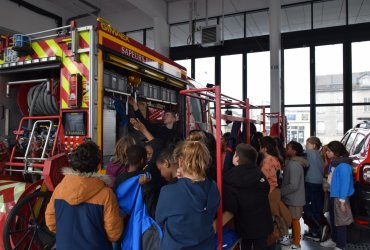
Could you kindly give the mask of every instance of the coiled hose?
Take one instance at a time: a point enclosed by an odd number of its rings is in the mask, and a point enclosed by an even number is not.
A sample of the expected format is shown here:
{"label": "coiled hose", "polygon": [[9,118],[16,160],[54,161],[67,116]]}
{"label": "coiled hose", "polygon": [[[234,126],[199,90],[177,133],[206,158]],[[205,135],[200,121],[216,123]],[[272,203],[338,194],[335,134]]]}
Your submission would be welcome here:
{"label": "coiled hose", "polygon": [[[57,100],[55,96],[51,93],[47,91],[47,81],[32,87],[29,91],[27,95],[27,101],[29,109],[29,116],[46,116],[57,115],[59,114],[59,110]],[[56,90],[59,83],[56,81],[54,81],[54,85],[52,89]]]}

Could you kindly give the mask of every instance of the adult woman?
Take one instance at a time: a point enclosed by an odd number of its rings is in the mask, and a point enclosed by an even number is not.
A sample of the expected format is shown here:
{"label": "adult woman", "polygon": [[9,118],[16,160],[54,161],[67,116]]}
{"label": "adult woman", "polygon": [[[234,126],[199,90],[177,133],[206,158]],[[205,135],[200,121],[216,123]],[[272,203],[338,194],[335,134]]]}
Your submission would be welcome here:
{"label": "adult woman", "polygon": [[198,141],[186,141],[181,147],[180,152],[178,157],[180,178],[176,181],[163,187],[161,190],[157,206],[155,219],[163,229],[163,236],[161,244],[161,249],[199,249],[210,250],[215,248],[214,243],[214,232],[212,224],[219,205],[220,199],[217,187],[215,183],[206,177],[206,169],[209,165],[210,159],[209,151],[203,143]]}
{"label": "adult woman", "polygon": [[[344,249],[346,244],[347,227],[351,222],[352,216],[349,205],[349,198],[354,192],[354,186],[352,172],[352,159],[348,157],[349,155],[344,145],[338,141],[333,141],[328,144],[326,153],[328,158],[331,159],[331,163],[329,167],[329,172],[328,181],[330,185],[330,194],[329,211],[332,228],[331,236],[332,238],[320,244],[325,247],[335,247],[336,250]],[[343,220],[345,218],[350,218],[349,220],[340,222],[339,219]]]}

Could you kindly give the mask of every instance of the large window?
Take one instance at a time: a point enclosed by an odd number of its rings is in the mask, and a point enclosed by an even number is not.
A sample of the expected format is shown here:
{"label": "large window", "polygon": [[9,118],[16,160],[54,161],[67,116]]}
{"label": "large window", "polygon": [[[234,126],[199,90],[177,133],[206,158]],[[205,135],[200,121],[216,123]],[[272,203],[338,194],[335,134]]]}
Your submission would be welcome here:
{"label": "large window", "polygon": [[349,24],[353,24],[360,23],[369,22],[370,20],[370,0],[348,0],[348,7],[349,5],[348,12]]}
{"label": "large window", "polygon": [[370,121],[370,66],[368,62],[368,58],[370,58],[370,40],[365,42],[360,42],[352,43],[352,100],[354,104],[352,108],[353,114],[353,125],[359,124],[360,120],[366,119]]}
{"label": "large window", "polygon": [[284,50],[284,97],[285,105],[310,104],[310,62],[309,55],[310,51],[309,48],[299,48],[297,49],[290,49]]}
{"label": "large window", "polygon": [[[228,40],[232,39],[243,38],[244,36],[244,15],[234,15],[232,16],[224,17],[224,40]],[[222,29],[222,17],[220,20],[221,27]]]}
{"label": "large window", "polygon": [[133,39],[142,44],[143,44],[143,30],[139,30],[141,31],[127,32],[127,36]]}
{"label": "large window", "polygon": [[241,53],[236,55],[221,56],[221,92],[224,94],[237,99],[242,100],[243,96],[243,89],[242,76],[243,64],[242,57]]}
{"label": "large window", "polygon": [[313,18],[314,28],[319,28],[337,26],[346,24],[346,8],[345,4],[346,0],[333,0],[329,1],[323,1],[315,2],[313,6]]}
{"label": "large window", "polygon": [[215,58],[213,57],[208,57],[206,58],[201,58],[195,59],[195,80],[200,83],[204,85],[208,83],[213,84],[215,84]]}
{"label": "large window", "polygon": [[316,104],[333,103],[343,103],[343,48],[342,44],[333,45],[319,46],[315,47],[315,58],[316,65],[315,69],[316,73]]}
{"label": "large window", "polygon": [[155,49],[154,40],[154,29],[147,29],[146,32],[146,46],[154,50]]}
{"label": "large window", "polygon": [[318,107],[316,111],[316,136],[318,136],[324,144],[326,144],[333,140],[340,140],[343,135],[343,110],[341,106],[330,106],[326,107]]}
{"label": "large window", "polygon": [[310,137],[310,111],[309,107],[293,107],[289,108],[285,108],[285,114],[287,118],[287,142],[294,141],[296,141],[304,145],[307,138]]}
{"label": "large window", "polygon": [[[316,103],[320,106],[316,106],[316,134],[324,143],[328,143],[332,140],[340,140],[343,135],[343,48],[342,44],[319,46],[315,47],[315,58],[316,66],[315,64],[316,78],[315,76],[316,84]],[[338,106],[327,106],[330,104],[338,104]]]}
{"label": "large window", "polygon": [[190,59],[186,59],[184,60],[180,60],[174,61],[177,63],[183,66],[187,69],[187,76],[191,77],[191,72],[192,74],[191,67],[191,61]]}
{"label": "large window", "polygon": [[281,20],[282,32],[290,32],[295,31],[306,30],[311,29],[311,4],[303,4],[301,5],[288,7],[286,8],[282,8],[281,13]]}
{"label": "large window", "polygon": [[269,21],[268,12],[266,11],[259,11],[261,12],[250,13],[246,15],[246,33],[247,37],[249,37],[260,36],[269,34]]}
{"label": "large window", "polygon": [[270,105],[270,52],[258,52],[254,53],[247,53],[247,95],[249,99],[251,104],[256,105]]}
{"label": "large window", "polygon": [[189,23],[185,23],[187,24],[171,25],[170,28],[170,46],[173,47],[182,46],[191,44],[191,32],[189,32]]}

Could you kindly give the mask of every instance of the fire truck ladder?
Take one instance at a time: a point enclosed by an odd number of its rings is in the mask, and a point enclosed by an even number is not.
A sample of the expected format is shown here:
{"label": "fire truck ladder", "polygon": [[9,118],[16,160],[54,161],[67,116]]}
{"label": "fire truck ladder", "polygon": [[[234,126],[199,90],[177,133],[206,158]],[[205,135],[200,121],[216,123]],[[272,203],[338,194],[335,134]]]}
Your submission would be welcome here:
{"label": "fire truck ladder", "polygon": [[[249,100],[247,97],[245,101],[241,101],[231,97],[221,94],[220,86],[216,86],[211,88],[203,88],[197,89],[181,90],[179,93],[193,98],[215,103],[216,132],[216,148],[217,184],[220,195],[220,205],[218,210],[217,221],[217,234],[218,238],[217,249],[222,250],[222,237],[223,217],[222,194],[222,168],[221,143],[221,119],[229,121],[238,121],[246,123],[246,142],[250,144],[250,123],[255,121],[250,118],[250,109],[259,108],[249,104]],[[230,115],[221,115],[221,109],[226,109],[232,106],[244,110],[245,110],[245,117],[242,117]]]}

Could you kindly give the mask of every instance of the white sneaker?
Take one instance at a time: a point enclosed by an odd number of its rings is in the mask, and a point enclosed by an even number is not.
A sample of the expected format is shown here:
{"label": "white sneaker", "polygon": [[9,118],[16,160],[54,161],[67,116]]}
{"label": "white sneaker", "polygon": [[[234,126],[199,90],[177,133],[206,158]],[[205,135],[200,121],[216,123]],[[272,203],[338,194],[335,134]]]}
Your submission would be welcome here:
{"label": "white sneaker", "polygon": [[327,247],[336,247],[336,243],[332,241],[332,240],[330,237],[329,239],[325,241],[320,243],[320,246]]}
{"label": "white sneaker", "polygon": [[301,248],[301,246],[299,245],[292,244],[291,246],[291,250],[292,249],[300,250]]}
{"label": "white sneaker", "polygon": [[287,246],[291,245],[291,241],[288,235],[286,235],[282,236],[279,240],[280,244],[286,246]]}

